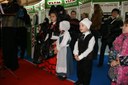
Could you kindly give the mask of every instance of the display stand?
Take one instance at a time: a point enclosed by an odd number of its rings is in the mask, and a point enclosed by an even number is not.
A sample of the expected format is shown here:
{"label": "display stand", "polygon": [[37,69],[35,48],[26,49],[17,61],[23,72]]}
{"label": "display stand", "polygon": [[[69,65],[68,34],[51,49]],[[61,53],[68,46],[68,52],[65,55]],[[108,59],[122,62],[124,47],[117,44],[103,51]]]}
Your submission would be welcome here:
{"label": "display stand", "polygon": [[128,6],[128,1],[123,1],[122,4],[122,9],[120,10],[122,10],[121,14],[123,18],[124,22],[126,18],[127,20],[128,16],[128,8],[127,10]]}

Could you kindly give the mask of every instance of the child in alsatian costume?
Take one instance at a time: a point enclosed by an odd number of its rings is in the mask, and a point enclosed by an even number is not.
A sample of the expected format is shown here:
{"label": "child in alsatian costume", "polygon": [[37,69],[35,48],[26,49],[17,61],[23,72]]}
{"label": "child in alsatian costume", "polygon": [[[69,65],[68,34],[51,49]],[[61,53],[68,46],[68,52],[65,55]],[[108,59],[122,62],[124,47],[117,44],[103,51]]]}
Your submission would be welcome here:
{"label": "child in alsatian costume", "polygon": [[50,20],[51,18],[51,23],[50,23],[48,28],[46,37],[44,41],[45,42],[44,49],[42,52],[43,52],[44,56],[44,58],[47,60],[44,60],[42,64],[39,65],[39,67],[43,67],[49,72],[53,74],[54,74],[57,72],[55,71],[56,67],[56,54],[52,56],[50,55],[50,51],[54,49],[56,46],[54,43],[55,43],[58,38],[59,34],[60,34],[58,22],[58,14],[55,6],[52,6],[49,12]]}
{"label": "child in alsatian costume", "polygon": [[64,79],[73,73],[73,59],[71,50],[69,46],[71,39],[71,37],[68,31],[70,28],[70,23],[69,22],[64,20],[65,21],[61,21],[59,25],[59,28],[61,33],[58,40],[57,41],[57,50],[56,48],[57,56],[57,60],[56,69],[57,75],[60,79]]}

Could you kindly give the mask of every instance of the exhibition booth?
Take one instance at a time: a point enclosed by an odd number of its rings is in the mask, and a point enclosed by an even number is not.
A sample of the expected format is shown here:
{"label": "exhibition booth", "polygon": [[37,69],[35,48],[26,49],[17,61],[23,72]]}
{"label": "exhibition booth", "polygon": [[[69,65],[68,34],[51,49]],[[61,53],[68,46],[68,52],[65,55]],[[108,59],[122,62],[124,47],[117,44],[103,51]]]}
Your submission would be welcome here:
{"label": "exhibition booth", "polygon": [[[27,37],[28,35],[27,52],[28,56],[31,56],[33,59],[33,55],[35,43],[35,38],[38,31],[38,26],[39,24],[43,23],[45,17],[49,18],[49,15],[48,14],[51,6],[54,5],[56,6],[59,5],[63,6],[66,10],[69,15],[71,14],[69,13],[73,10],[77,12],[77,17],[80,21],[81,15],[83,13],[87,13],[89,16],[90,19],[92,15],[94,10],[93,8],[94,4],[99,4],[101,7],[103,11],[104,17],[104,19],[111,15],[111,12],[113,8],[119,8],[121,11],[121,16],[123,19],[124,21],[127,17],[128,19],[128,9],[127,11],[128,5],[128,1],[126,0],[19,0],[19,3],[25,7],[26,8],[31,20],[32,27],[28,29],[27,33],[28,33]],[[34,25],[35,22],[34,17],[36,13],[38,16],[38,25]],[[11,0],[0,0],[1,4],[3,3],[7,3],[7,1],[13,1]]]}
{"label": "exhibition booth", "polygon": [[[25,7],[27,10],[32,20],[34,19],[32,19],[35,13],[37,13],[39,18],[38,23],[38,24],[42,23],[45,17],[49,18],[48,14],[51,6],[53,5],[57,6],[55,5],[60,5],[64,6],[64,7],[70,16],[70,12],[73,10],[77,12],[77,18],[80,20],[82,12],[83,13],[87,13],[89,16],[90,19],[92,15],[94,10],[93,8],[94,4],[100,4],[101,7],[103,11],[104,17],[104,19],[110,16],[111,14],[112,9],[117,8],[119,8],[121,11],[121,15],[124,21],[127,17],[128,19],[128,9],[127,11],[128,5],[128,1],[126,0],[43,0],[33,5],[26,5]],[[34,36],[37,31],[37,27],[36,29],[34,28],[33,28],[31,33],[32,33],[33,38]],[[33,40],[35,39],[32,39],[32,42],[35,42]],[[35,45],[30,45],[33,46]],[[32,52],[33,54],[33,49]],[[35,43],[31,43],[33,44]]]}

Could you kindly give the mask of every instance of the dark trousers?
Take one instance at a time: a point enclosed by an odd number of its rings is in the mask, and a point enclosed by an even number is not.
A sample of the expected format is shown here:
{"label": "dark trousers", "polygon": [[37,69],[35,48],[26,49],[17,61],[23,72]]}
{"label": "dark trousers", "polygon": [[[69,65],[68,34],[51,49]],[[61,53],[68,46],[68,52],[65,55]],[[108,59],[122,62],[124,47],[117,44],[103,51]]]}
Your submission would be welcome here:
{"label": "dark trousers", "polygon": [[109,46],[109,50],[112,46],[112,43],[107,43],[107,41],[103,40],[102,39],[102,43],[100,52],[99,61],[99,65],[103,65],[104,59],[104,55],[107,45]]}
{"label": "dark trousers", "polygon": [[91,76],[92,72],[92,60],[90,60],[82,59],[82,60],[77,62],[77,72],[78,82],[79,80],[82,84],[83,82],[83,85],[90,85]]}
{"label": "dark trousers", "polygon": [[73,55],[74,46],[78,38],[79,33],[75,32],[70,32],[71,38],[70,47]]}
{"label": "dark trousers", "polygon": [[12,70],[16,70],[19,66],[18,62],[17,49],[16,37],[17,35],[16,36],[17,28],[7,27],[9,28],[2,28],[2,45],[3,59],[4,65],[11,69]]}
{"label": "dark trousers", "polygon": [[27,29],[25,27],[21,27],[17,29],[17,44],[20,49],[20,57],[23,58],[24,58],[25,51],[27,47]]}
{"label": "dark trousers", "polygon": [[91,31],[95,38],[95,43],[93,53],[94,59],[97,59],[99,46],[98,43],[98,39],[100,36],[100,32],[97,30],[91,30]]}
{"label": "dark trousers", "polygon": [[[41,44],[36,43],[35,46],[34,51],[34,55],[33,62],[36,62],[34,63],[38,62],[38,60],[41,55]],[[45,49],[46,49],[46,48],[45,47]]]}

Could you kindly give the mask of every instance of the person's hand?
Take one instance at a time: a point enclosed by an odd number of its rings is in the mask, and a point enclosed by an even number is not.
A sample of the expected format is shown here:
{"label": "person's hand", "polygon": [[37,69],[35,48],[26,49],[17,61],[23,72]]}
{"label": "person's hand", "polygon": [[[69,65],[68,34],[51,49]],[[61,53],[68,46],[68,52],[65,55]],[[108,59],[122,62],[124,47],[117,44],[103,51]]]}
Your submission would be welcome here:
{"label": "person's hand", "polygon": [[57,54],[58,52],[57,48],[54,48],[54,54]]}
{"label": "person's hand", "polygon": [[74,59],[75,57],[76,61],[80,61],[79,57],[77,56],[79,55],[74,55]]}
{"label": "person's hand", "polygon": [[53,44],[52,42],[52,45],[56,45],[56,40]]}
{"label": "person's hand", "polygon": [[113,60],[110,65],[113,67],[119,64],[120,63],[116,60]]}

